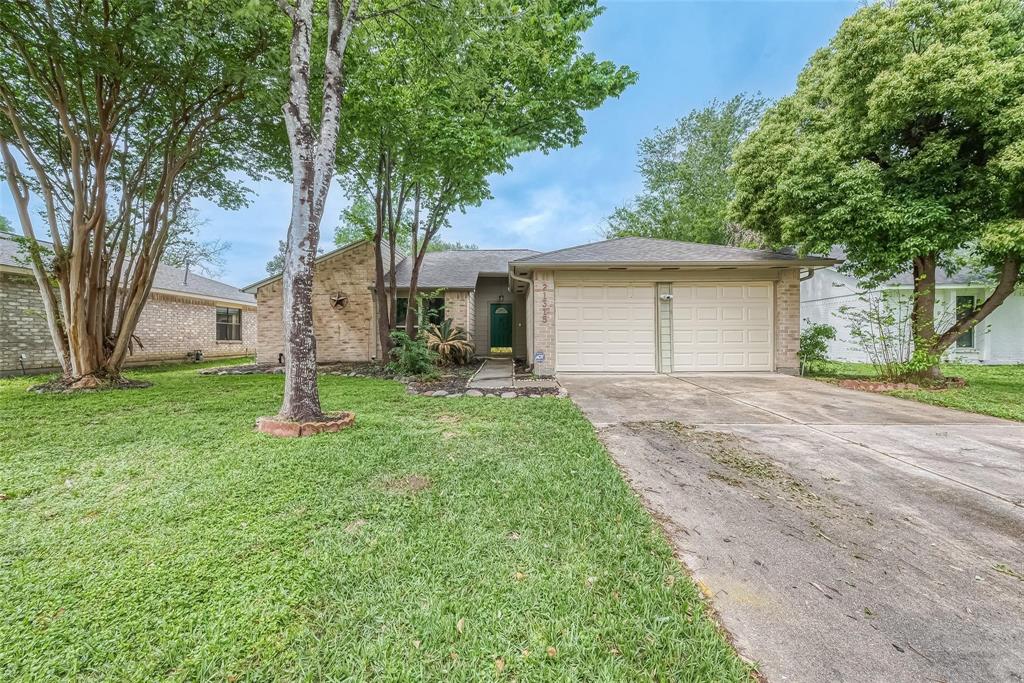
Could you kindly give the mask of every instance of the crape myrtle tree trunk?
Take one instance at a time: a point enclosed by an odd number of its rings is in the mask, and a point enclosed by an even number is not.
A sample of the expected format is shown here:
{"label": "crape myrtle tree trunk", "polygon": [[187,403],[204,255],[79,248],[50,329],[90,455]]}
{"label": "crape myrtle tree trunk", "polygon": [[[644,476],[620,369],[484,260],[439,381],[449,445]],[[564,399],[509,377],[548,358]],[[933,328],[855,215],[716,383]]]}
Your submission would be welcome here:
{"label": "crape myrtle tree trunk", "polygon": [[[193,3],[167,3],[155,9],[151,2],[90,0],[15,1],[0,4],[0,151],[5,179],[12,195],[55,350],[64,371],[63,383],[72,388],[89,388],[120,381],[121,368],[136,341],[135,330],[179,207],[199,193],[233,206],[241,202],[241,190],[224,178],[227,172],[244,168],[236,153],[246,145],[234,134],[251,113],[242,106],[248,91],[260,80],[270,35],[254,12],[227,18],[219,8]],[[42,204],[41,213],[30,206],[34,194]],[[45,224],[45,240],[35,221]]]}
{"label": "crape myrtle tree trunk", "polygon": [[323,68],[320,115],[315,122],[311,116],[311,53],[316,3],[312,0],[278,0],[279,6],[292,22],[288,98],[283,108],[288,137],[292,172],[292,207],[284,257],[283,288],[283,312],[285,376],[284,398],[279,417],[298,421],[311,421],[323,418],[318,391],[316,344],[313,325],[312,292],[313,268],[318,248],[320,227],[326,198],[334,175],[342,99],[344,54],[357,19],[359,0],[327,0],[326,49]]}

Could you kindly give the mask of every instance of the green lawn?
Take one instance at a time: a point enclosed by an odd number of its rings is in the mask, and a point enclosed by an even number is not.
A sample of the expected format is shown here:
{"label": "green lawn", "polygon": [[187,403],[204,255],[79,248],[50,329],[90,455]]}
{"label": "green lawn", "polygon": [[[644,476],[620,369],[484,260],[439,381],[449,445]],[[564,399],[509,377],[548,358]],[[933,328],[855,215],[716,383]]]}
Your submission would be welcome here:
{"label": "green lawn", "polygon": [[328,376],[321,383],[325,410],[353,409],[357,425],[340,434],[279,441],[252,431],[255,417],[277,411],[281,376],[196,376],[196,366],[175,366],[131,373],[155,383],[151,389],[71,396],[29,394],[27,379],[0,380],[0,680],[98,679],[111,680],[649,680],[719,681],[748,679],[749,672],[720,634],[658,529],[626,486],[585,420],[569,401],[553,399],[449,399],[408,396],[401,385],[385,381]]}
{"label": "green lawn", "polygon": [[[905,390],[889,392],[891,395],[916,401],[1024,422],[1024,365],[990,366],[959,364],[943,365],[943,373],[949,377],[963,377],[968,384],[965,388],[936,391],[924,390]],[[876,376],[873,367],[866,364],[832,362],[824,372],[820,373],[816,377],[828,379],[869,378]]]}

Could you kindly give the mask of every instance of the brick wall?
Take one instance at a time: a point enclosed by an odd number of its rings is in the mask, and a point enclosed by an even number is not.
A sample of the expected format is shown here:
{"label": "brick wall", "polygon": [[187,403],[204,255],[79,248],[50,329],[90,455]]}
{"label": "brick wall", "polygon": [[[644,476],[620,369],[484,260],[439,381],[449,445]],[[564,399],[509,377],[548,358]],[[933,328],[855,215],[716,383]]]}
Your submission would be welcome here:
{"label": "brick wall", "polygon": [[789,268],[780,271],[779,278],[775,284],[775,371],[794,375],[800,370],[798,357],[800,328],[800,293],[799,268]]}
{"label": "brick wall", "polygon": [[[242,308],[242,340],[238,342],[216,341],[216,302],[153,293],[144,308],[135,332],[142,344],[128,359],[129,363],[184,359],[188,351],[201,350],[206,358],[233,357],[254,353],[256,340],[256,310],[250,305],[225,303],[221,305]],[[48,330],[42,305],[34,279],[28,275],[0,273],[0,373],[18,373],[21,369],[18,355],[25,353],[25,369],[52,369],[59,365]]]}
{"label": "brick wall", "polygon": [[0,272],[0,372],[20,371],[21,367],[19,360],[21,353],[25,356],[24,362],[27,369],[51,368],[59,365],[47,325],[41,298],[34,278],[30,275]]}
{"label": "brick wall", "polygon": [[[528,361],[533,363],[535,374],[543,376],[550,376],[555,374],[555,297],[554,274],[549,271],[534,271],[533,275],[532,296],[532,307],[533,341],[531,357]],[[540,362],[536,358],[537,353],[543,353],[544,359]]]}
{"label": "brick wall", "polygon": [[250,305],[222,302],[221,306],[241,309],[242,339],[238,341],[217,341],[216,336],[216,311],[218,304],[209,301],[158,294],[153,294],[145,305],[136,329],[143,348],[136,348],[129,362],[184,359],[188,351],[201,350],[205,358],[232,357],[253,354],[256,346],[256,310]]}
{"label": "brick wall", "polygon": [[[372,243],[363,243],[342,251],[316,264],[313,285],[313,312],[318,362],[347,361],[366,361],[376,355],[374,327],[374,302],[369,286],[374,282],[374,256]],[[257,293],[257,345],[256,358],[258,363],[276,364],[283,349],[282,281],[278,279],[260,288]],[[335,308],[330,298],[340,294],[348,297],[344,308]]]}
{"label": "brick wall", "polygon": [[455,325],[468,331],[472,330],[471,320],[472,312],[473,292],[462,290],[448,290],[444,292],[445,306],[445,317],[451,319]]}

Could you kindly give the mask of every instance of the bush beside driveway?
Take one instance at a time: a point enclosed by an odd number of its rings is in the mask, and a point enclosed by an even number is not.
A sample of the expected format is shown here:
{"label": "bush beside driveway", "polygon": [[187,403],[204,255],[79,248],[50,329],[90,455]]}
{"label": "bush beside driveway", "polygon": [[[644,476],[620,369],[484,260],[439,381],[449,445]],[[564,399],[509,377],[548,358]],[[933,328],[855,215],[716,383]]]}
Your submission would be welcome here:
{"label": "bush beside driveway", "polygon": [[325,410],[354,410],[356,425],[342,433],[282,441],[252,432],[254,418],[277,410],[282,378],[270,375],[198,376],[193,365],[131,373],[154,383],[151,389],[68,396],[38,396],[24,391],[32,379],[0,380],[0,680],[33,680],[58,678],[147,679],[625,680],[742,681],[750,674],[706,612],[699,592],[674,558],[670,546],[623,481],[587,422],[571,402],[550,398],[514,401],[409,397],[402,385],[387,381],[330,376],[321,378]]}

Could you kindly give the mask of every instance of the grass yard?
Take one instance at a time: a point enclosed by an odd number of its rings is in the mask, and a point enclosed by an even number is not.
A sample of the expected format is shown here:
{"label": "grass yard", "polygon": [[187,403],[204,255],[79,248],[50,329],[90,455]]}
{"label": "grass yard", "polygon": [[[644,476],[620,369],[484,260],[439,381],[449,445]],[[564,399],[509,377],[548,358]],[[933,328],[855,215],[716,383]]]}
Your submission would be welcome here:
{"label": "grass yard", "polygon": [[751,676],[704,610],[698,590],[678,565],[656,526],[622,480],[586,421],[569,401],[553,399],[451,399],[408,396],[399,383],[329,376],[321,382],[325,410],[353,409],[357,425],[339,434],[281,441],[252,432],[253,420],[278,408],[282,378],[270,375],[200,377],[192,364],[132,372],[155,383],[151,389],[71,396],[29,394],[30,379],[0,380],[0,679],[7,681],[64,678],[118,680],[633,680],[736,681]]}
{"label": "grass yard", "polygon": [[[967,386],[960,389],[948,389],[939,391],[919,390],[904,390],[889,392],[890,395],[936,405],[1013,420],[1024,421],[1024,365],[987,366],[962,364],[948,364],[943,367],[943,373],[950,377],[963,377],[967,382]],[[838,379],[874,377],[876,373],[870,364],[832,362],[824,372],[818,374],[817,378]]]}

